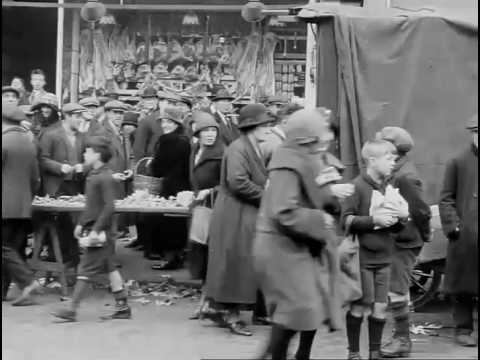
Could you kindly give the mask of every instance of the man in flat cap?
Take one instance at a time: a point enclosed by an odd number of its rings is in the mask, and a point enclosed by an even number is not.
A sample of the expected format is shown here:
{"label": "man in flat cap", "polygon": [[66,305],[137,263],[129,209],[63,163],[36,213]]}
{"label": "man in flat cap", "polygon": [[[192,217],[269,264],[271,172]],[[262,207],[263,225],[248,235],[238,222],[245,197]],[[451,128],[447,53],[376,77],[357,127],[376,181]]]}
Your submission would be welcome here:
{"label": "man in flat cap", "polygon": [[27,120],[24,114],[18,107],[11,105],[3,105],[2,110],[2,300],[5,300],[12,278],[22,291],[20,297],[15,300],[12,305],[28,305],[30,296],[36,289],[40,288],[40,284],[34,279],[34,275],[25,262],[25,245],[27,241],[28,230],[31,226],[31,204],[40,181],[36,149],[24,128],[20,126],[21,122]]}
{"label": "man in flat cap", "polygon": [[219,126],[219,134],[224,144],[228,146],[232,142],[237,139],[240,135],[240,131],[237,126],[237,125],[233,123],[229,115],[233,113],[233,109],[232,102],[234,99],[228,92],[225,88],[219,88],[214,95],[212,102],[210,111],[214,116]]}
{"label": "man in flat cap", "polygon": [[447,163],[444,179],[443,187],[440,198],[439,208],[443,231],[449,240],[445,279],[445,291],[452,296],[453,304],[453,317],[455,325],[455,341],[462,346],[476,346],[476,340],[472,335],[474,322],[473,315],[475,299],[478,295],[478,114],[475,114],[467,123],[466,129],[471,133],[471,142],[466,149]]}
{"label": "man in flat cap", "polygon": [[[64,118],[60,126],[44,133],[40,140],[41,158],[40,164],[43,182],[43,187],[44,193],[52,197],[65,196],[72,196],[83,192],[83,185],[85,176],[83,166],[83,154],[85,146],[85,137],[79,132],[79,128],[83,121],[82,114],[87,110],[82,106],[75,103],[70,103],[63,106],[62,112]],[[74,225],[70,214],[62,214],[58,220],[60,236],[62,238],[61,247],[65,260],[71,260],[74,264],[78,264],[79,256],[78,243],[73,236],[73,231]]]}
{"label": "man in flat cap", "polygon": [[83,114],[84,120],[79,130],[87,136],[90,136],[97,131],[98,127],[101,126],[98,119],[99,113],[100,101],[95,97],[87,97],[79,100],[79,105],[83,106],[87,110]]}
{"label": "man in flat cap", "polygon": [[18,106],[20,94],[18,90],[10,86],[3,86],[2,89],[2,107],[9,104],[12,105]]}
{"label": "man in flat cap", "polygon": [[377,135],[377,139],[391,142],[395,147],[398,155],[391,179],[392,185],[398,189],[403,198],[407,201],[409,206],[410,218],[401,232],[395,234],[395,249],[393,255],[391,267],[391,277],[389,293],[389,305],[394,321],[394,336],[384,344],[381,350],[384,357],[400,357],[409,356],[412,345],[409,334],[409,300],[410,276],[424,242],[429,241],[431,233],[430,223],[431,215],[430,208],[424,198],[422,182],[413,163],[409,158],[408,154],[414,146],[414,142],[411,136],[405,129],[398,127],[384,127]]}

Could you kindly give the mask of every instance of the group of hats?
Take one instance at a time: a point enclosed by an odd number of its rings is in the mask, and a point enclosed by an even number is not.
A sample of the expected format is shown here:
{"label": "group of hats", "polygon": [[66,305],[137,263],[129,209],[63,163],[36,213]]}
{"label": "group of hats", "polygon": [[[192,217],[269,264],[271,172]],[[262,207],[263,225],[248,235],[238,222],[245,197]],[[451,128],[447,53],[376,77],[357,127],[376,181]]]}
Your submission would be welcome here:
{"label": "group of hats", "polygon": [[141,92],[140,97],[144,99],[151,98],[155,98],[167,100],[177,103],[183,103],[190,107],[192,106],[192,100],[185,96],[180,96],[169,92],[163,91],[162,90],[158,91],[155,88],[151,87],[147,87]]}

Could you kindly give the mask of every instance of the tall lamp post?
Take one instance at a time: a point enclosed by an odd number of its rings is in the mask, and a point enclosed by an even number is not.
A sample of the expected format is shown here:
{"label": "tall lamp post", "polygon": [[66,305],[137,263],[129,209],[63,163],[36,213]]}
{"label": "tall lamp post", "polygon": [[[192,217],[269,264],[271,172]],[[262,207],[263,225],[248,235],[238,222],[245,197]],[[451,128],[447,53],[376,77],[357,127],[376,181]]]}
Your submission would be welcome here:
{"label": "tall lamp post", "polygon": [[106,9],[104,4],[96,0],[88,0],[81,9],[81,15],[82,19],[88,22],[90,26],[91,35],[92,41],[92,47],[93,69],[93,96],[96,97],[96,81],[95,46],[94,35],[95,25],[106,13]]}

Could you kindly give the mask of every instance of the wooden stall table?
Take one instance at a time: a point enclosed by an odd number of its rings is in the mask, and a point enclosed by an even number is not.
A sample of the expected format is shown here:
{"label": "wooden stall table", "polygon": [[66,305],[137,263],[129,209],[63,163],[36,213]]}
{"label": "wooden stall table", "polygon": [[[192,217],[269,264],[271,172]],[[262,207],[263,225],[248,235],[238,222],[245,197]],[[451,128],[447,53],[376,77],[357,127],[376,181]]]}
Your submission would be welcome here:
{"label": "wooden stall table", "polygon": [[[53,216],[45,217],[34,229],[34,245],[32,258],[29,263],[34,271],[44,271],[48,273],[58,273],[62,295],[66,297],[68,295],[67,274],[68,264],[64,263],[60,245],[60,239],[56,228],[55,215],[62,213],[81,213],[84,209],[84,205],[71,205],[60,206],[32,204],[33,213],[46,213]],[[123,206],[116,206],[115,213],[138,213],[159,214],[170,217],[185,217],[190,218],[190,209],[185,207],[145,207]],[[51,238],[55,262],[41,260],[40,256],[42,247],[48,238]]]}

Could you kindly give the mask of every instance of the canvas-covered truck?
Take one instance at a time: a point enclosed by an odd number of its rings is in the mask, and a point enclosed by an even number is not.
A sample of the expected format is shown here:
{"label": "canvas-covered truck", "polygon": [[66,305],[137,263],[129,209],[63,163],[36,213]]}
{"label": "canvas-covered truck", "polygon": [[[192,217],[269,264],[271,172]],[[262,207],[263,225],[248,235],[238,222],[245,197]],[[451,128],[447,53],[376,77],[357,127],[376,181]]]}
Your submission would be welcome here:
{"label": "canvas-covered truck", "polygon": [[355,6],[334,5],[327,3],[313,3],[296,10],[296,16],[306,22],[310,30],[307,58],[307,82],[311,81],[314,88],[310,106],[325,106],[332,109],[334,121],[339,129],[338,143],[335,150],[346,166],[346,177],[353,178],[363,166],[360,151],[363,142],[385,126],[399,126],[408,130],[413,136],[416,144],[411,154],[424,184],[426,199],[432,207],[434,235],[432,241],[425,244],[412,277],[411,299],[414,308],[419,308],[435,297],[440,286],[447,248],[447,241],[442,232],[438,212],[438,203],[446,162],[464,147],[469,140],[464,124],[478,109],[478,24],[477,9],[444,9],[431,6],[414,9],[391,8],[373,9]]}

